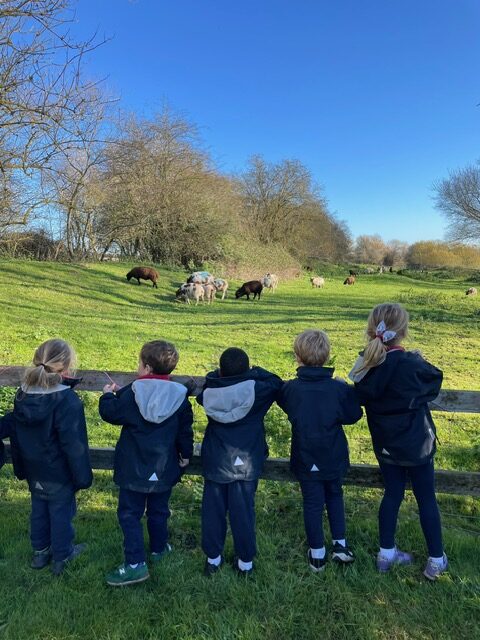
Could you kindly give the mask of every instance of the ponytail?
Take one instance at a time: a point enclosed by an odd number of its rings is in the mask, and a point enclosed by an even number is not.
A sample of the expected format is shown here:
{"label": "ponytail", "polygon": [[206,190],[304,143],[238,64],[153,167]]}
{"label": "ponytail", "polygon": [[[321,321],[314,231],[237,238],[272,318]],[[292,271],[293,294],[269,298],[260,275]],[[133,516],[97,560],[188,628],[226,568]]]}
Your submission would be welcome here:
{"label": "ponytail", "polygon": [[33,365],[27,369],[24,378],[23,386],[24,390],[33,387],[44,389],[48,389],[53,387],[62,382],[62,373],[67,370],[73,365],[75,358],[75,354],[71,346],[63,340],[59,339],[53,339],[45,342],[39,346],[35,352],[33,359]]}

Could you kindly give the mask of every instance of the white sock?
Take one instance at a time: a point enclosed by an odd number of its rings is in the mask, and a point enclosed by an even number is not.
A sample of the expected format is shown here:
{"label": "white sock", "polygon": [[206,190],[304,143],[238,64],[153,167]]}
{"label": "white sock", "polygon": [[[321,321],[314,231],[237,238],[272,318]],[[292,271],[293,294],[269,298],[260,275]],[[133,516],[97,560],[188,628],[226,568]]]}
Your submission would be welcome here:
{"label": "white sock", "polygon": [[208,563],[213,565],[216,566],[220,566],[221,562],[221,555],[219,555],[215,558],[213,558],[207,557],[207,559]]}
{"label": "white sock", "polygon": [[248,562],[245,562],[240,559],[238,559],[238,566],[241,571],[247,571],[253,568],[253,563],[252,561]]}
{"label": "white sock", "polygon": [[380,555],[388,560],[393,560],[395,556],[396,552],[396,547],[391,548],[387,549],[380,547]]}
{"label": "white sock", "polygon": [[445,561],[444,556],[438,557],[434,557],[430,556],[430,560],[432,561],[436,564],[443,566],[445,563]]}
{"label": "white sock", "polygon": [[340,544],[341,546],[346,547],[346,540],[344,539],[333,539],[332,541],[334,545],[336,544]]}
{"label": "white sock", "polygon": [[310,548],[311,555],[313,559],[324,559],[326,552],[325,546],[321,547],[323,548]]}

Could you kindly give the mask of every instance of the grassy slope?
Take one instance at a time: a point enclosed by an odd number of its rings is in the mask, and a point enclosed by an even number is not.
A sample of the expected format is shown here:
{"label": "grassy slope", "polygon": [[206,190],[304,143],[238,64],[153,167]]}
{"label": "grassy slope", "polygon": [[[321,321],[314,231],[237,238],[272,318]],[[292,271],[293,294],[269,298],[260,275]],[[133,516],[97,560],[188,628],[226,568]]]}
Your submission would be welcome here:
{"label": "grassy slope", "polygon": [[[261,483],[258,498],[259,555],[255,582],[247,585],[238,582],[227,567],[217,579],[206,583],[200,574],[203,559],[199,546],[199,508],[202,483],[190,478],[173,492],[171,528],[175,552],[145,585],[118,593],[103,585],[103,574],[121,559],[121,538],[115,518],[115,497],[109,473],[97,473],[95,489],[81,493],[77,520],[78,538],[89,541],[89,552],[58,582],[46,572],[34,573],[28,569],[28,494],[22,484],[13,480],[8,466],[0,478],[0,638],[241,638],[433,638],[480,637],[479,500],[441,497],[447,550],[451,560],[451,572],[436,585],[424,584],[419,575],[425,551],[413,500],[409,497],[402,511],[398,540],[420,558],[416,565],[383,577],[375,575],[372,558],[376,548],[376,511],[380,492],[346,489],[349,533],[359,560],[344,574],[331,565],[323,576],[310,575],[304,563],[305,548],[298,488],[278,483]],[[175,285],[182,280],[182,274],[162,270],[159,291],[125,282],[126,265],[62,265],[4,261],[0,265],[1,364],[28,364],[35,345],[56,334],[72,341],[78,353],[81,368],[135,369],[139,347],[154,336],[172,339],[181,350],[180,372],[202,374],[214,366],[222,349],[233,344],[247,349],[253,362],[289,378],[294,372],[291,344],[297,332],[312,325],[326,329],[330,336],[338,375],[346,375],[361,345],[366,316],[373,305],[384,300],[403,300],[412,315],[410,347],[417,348],[444,370],[446,388],[480,389],[479,342],[480,300],[464,297],[464,282],[427,283],[392,275],[362,277],[354,287],[342,287],[340,276],[328,279],[324,290],[311,290],[306,278],[283,284],[275,295],[266,294],[260,303],[229,299],[211,306],[189,307],[172,302]],[[480,464],[479,416],[436,416],[442,442],[437,458],[438,467],[479,470]],[[288,425],[282,413],[274,407],[266,421],[272,455],[288,455]],[[96,414],[96,394],[84,394],[92,444],[114,444],[117,430],[101,423]],[[364,421],[348,430],[353,462],[374,461]],[[196,407],[197,439],[201,436],[205,418]],[[3,408],[9,404],[12,393],[4,390],[0,397]]]}

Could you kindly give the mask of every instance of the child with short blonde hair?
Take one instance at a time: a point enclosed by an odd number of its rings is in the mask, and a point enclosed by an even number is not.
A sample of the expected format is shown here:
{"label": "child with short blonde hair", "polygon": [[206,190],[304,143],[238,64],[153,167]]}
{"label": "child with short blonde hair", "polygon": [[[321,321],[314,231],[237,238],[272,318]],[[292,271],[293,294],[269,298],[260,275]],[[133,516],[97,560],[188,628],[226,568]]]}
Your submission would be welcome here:
{"label": "child with short blonde hair", "polygon": [[31,522],[31,543],[34,551],[31,566],[35,569],[45,568],[53,559],[52,572],[60,576],[68,562],[81,553],[87,545],[74,545],[74,532],[72,521],[76,511],[75,493],[90,486],[92,482],[92,477],[83,404],[72,388],[80,381],[69,376],[69,372],[75,361],[75,353],[68,343],[60,339],[52,339],[41,344],[35,352],[32,366],[27,369],[22,386],[16,393],[13,412],[1,419],[11,424],[11,449],[15,475],[28,481],[32,501]]}
{"label": "child with short blonde hair", "polygon": [[395,547],[395,534],[399,509],[403,500],[407,477],[411,480],[412,488],[418,505],[421,524],[429,552],[429,557],[423,573],[427,579],[434,580],[447,569],[448,563],[443,547],[440,516],[435,494],[433,461],[436,448],[436,436],[435,427],[427,402],[434,400],[440,391],[443,375],[441,371],[429,363],[417,352],[407,352],[401,344],[408,334],[408,312],[398,303],[383,303],[375,307],[369,314],[366,333],[368,343],[350,373],[361,402],[365,407],[374,450],[382,472],[385,489],[379,512],[380,549],[377,558],[377,567],[380,572],[388,572],[394,565],[409,564],[413,562],[412,556]]}
{"label": "child with short blonde hair", "polygon": [[326,506],[333,541],[332,558],[335,562],[347,564],[354,561],[354,555],[347,545],[342,485],[344,476],[349,466],[348,446],[342,425],[356,423],[362,414],[354,389],[341,380],[332,378],[335,369],[324,366],[330,356],[330,343],[326,333],[316,329],[309,329],[298,335],[294,342],[294,351],[298,365],[297,378],[284,384],[277,402],[287,415],[292,427],[291,454],[290,463],[292,471],[299,481],[303,497],[304,522],[309,548],[307,554],[309,567],[315,572],[323,571],[327,562],[322,520],[324,507]]}

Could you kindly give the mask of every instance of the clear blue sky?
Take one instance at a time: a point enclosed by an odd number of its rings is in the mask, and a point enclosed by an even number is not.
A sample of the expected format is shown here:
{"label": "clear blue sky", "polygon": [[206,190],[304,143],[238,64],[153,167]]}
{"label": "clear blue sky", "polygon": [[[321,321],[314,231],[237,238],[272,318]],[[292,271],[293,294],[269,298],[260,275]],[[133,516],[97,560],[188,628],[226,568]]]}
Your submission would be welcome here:
{"label": "clear blue sky", "polygon": [[122,107],[148,115],[166,101],[196,122],[221,171],[240,172],[250,154],[261,153],[270,161],[296,157],[309,167],[317,181],[323,185],[331,210],[347,221],[354,235],[378,233],[387,239],[413,240],[444,237],[444,222],[432,203],[432,182],[480,157],[480,26],[480,2],[476,0],[78,0],[75,32],[84,35],[96,30],[114,39],[96,51],[89,60],[88,71],[96,77],[108,76],[108,86],[121,97]]}

